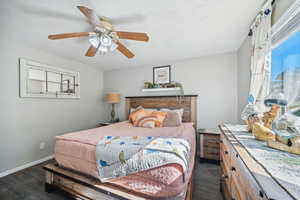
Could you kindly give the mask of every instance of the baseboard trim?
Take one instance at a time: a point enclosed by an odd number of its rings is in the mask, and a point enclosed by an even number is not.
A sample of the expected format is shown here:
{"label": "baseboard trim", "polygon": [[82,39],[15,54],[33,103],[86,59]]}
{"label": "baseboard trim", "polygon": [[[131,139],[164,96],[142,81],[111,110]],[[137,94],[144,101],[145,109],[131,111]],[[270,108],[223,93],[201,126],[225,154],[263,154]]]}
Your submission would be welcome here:
{"label": "baseboard trim", "polygon": [[54,155],[49,155],[51,156],[48,156],[44,158],[34,161],[18,167],[8,170],[5,171],[0,173],[0,178],[1,178],[14,173],[22,170],[39,164],[46,161],[50,160],[54,158]]}

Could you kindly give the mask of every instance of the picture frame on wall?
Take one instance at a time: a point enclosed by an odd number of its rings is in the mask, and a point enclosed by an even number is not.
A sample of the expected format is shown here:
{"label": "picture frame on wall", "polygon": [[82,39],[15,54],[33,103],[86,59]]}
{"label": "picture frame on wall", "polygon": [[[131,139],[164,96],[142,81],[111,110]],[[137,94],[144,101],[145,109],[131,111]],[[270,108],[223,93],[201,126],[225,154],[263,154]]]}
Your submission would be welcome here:
{"label": "picture frame on wall", "polygon": [[167,66],[165,66],[153,67],[153,83],[156,84],[166,84],[171,83],[171,66],[169,65]]}

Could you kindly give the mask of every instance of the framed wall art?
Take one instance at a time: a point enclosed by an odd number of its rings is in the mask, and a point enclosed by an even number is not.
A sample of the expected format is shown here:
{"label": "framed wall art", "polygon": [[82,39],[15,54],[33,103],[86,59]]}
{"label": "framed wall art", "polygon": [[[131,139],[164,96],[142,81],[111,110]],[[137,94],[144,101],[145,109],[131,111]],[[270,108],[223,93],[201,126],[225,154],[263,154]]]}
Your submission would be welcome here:
{"label": "framed wall art", "polygon": [[166,84],[171,83],[171,66],[169,65],[170,66],[165,66],[153,67],[153,83],[156,84]]}

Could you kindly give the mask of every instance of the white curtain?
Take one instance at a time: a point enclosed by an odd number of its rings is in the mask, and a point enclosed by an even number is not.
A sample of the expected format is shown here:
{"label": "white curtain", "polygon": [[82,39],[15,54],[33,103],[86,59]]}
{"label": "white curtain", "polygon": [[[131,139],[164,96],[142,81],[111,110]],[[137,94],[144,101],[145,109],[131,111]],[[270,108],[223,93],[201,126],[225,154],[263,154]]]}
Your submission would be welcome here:
{"label": "white curtain", "polygon": [[271,59],[271,24],[272,8],[271,1],[269,1],[262,10],[256,18],[254,23],[251,28],[253,34],[252,37],[252,47],[251,68],[251,72],[250,95],[254,97],[254,102],[259,110],[264,111],[264,103],[263,105],[264,98],[269,92],[270,85]]}

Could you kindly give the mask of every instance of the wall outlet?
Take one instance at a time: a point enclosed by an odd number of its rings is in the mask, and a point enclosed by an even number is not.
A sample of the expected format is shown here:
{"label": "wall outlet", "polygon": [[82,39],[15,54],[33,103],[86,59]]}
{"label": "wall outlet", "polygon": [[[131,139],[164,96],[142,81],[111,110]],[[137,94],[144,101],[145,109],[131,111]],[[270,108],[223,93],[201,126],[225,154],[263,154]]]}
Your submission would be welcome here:
{"label": "wall outlet", "polygon": [[40,144],[40,150],[44,149],[45,148],[45,144],[46,143],[42,142]]}

